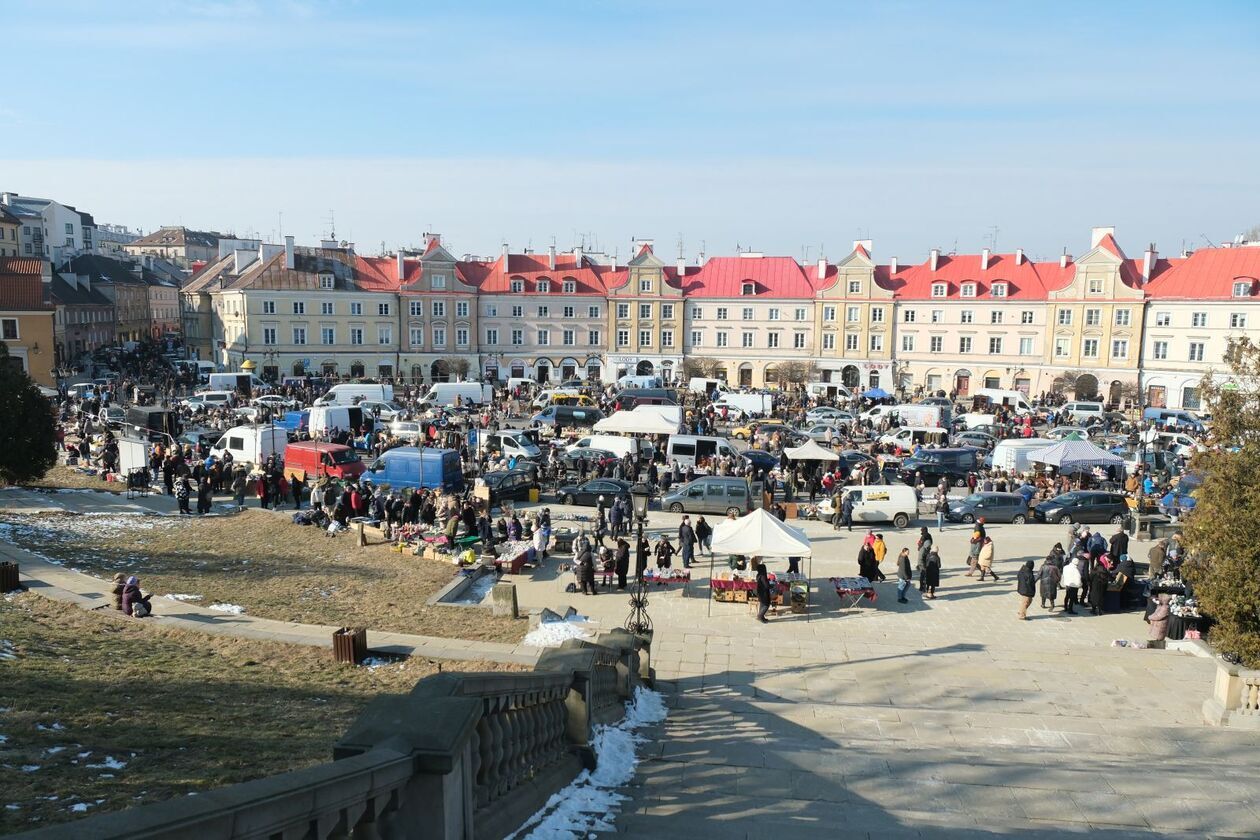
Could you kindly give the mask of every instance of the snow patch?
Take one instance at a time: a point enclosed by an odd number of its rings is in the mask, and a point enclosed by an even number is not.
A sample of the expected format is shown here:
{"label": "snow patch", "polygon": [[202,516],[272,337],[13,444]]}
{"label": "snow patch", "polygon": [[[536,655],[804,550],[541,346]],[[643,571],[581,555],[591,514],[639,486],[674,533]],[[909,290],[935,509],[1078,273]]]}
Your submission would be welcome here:
{"label": "snow patch", "polygon": [[400,670],[405,669],[405,659],[397,659],[386,657],[371,656],[365,658],[360,665],[371,670],[394,665],[398,665]]}
{"label": "snow patch", "polygon": [[39,731],[62,731],[66,728],[59,722],[55,722],[50,725],[46,726],[43,724],[37,724],[35,728]]}
{"label": "snow patch", "polygon": [[235,615],[240,615],[245,613],[245,608],[241,606],[228,603],[218,603],[209,605],[209,610]]}
{"label": "snow patch", "polygon": [[90,764],[86,766],[90,769],[99,769],[120,770],[126,768],[126,762],[121,761],[110,756],[106,756],[103,762],[96,764]]}
{"label": "snow patch", "polygon": [[589,622],[586,616],[575,615],[565,620],[540,623],[538,627],[531,631],[524,637],[523,644],[527,646],[540,647],[558,647],[565,641],[569,639],[592,639],[596,634],[597,628]]}
{"label": "snow patch", "polygon": [[83,813],[93,806],[89,803],[79,802],[72,805],[69,810],[75,813]]}
{"label": "snow patch", "polygon": [[191,594],[167,594],[161,597],[163,597],[170,600],[182,602],[201,601],[204,596]]}
{"label": "snow patch", "polygon": [[661,694],[641,686],[636,689],[634,700],[628,704],[625,718],[614,726],[596,726],[592,743],[598,764],[594,771],[583,770],[572,783],[550,798],[547,803],[511,836],[511,840],[566,840],[585,837],[594,832],[610,832],[615,830],[614,820],[620,805],[627,797],[614,790],[632,781],[637,765],[636,746],[646,740],[635,729],[665,720],[666,711]]}
{"label": "snow patch", "polygon": [[39,765],[22,765],[20,768],[22,772],[27,773],[32,773],[38,771],[42,767]]}
{"label": "snow patch", "polygon": [[9,640],[0,640],[0,660],[13,660],[17,658],[14,644]]}
{"label": "snow patch", "polygon": [[498,576],[494,574],[485,574],[472,583],[459,598],[453,600],[449,603],[472,605],[478,605],[484,603],[490,596],[490,592],[498,581]]}

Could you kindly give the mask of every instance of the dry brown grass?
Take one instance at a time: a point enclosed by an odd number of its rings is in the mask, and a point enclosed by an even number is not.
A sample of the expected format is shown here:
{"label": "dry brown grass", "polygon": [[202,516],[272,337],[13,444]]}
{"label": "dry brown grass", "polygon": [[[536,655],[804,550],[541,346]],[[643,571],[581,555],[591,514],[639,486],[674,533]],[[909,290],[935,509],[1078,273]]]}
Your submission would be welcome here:
{"label": "dry brown grass", "polygon": [[[172,798],[332,760],[331,747],[370,699],[380,693],[408,691],[418,679],[439,670],[435,662],[415,658],[373,669],[336,664],[327,650],[205,635],[122,618],[110,612],[89,612],[31,594],[0,598],[0,637],[14,656],[0,655],[0,819],[0,834],[85,816],[72,810],[76,803],[88,804],[86,815]],[[471,662],[445,663],[444,670],[519,670],[519,666]],[[102,766],[108,757],[126,764],[121,770]]]}
{"label": "dry brown grass", "polygon": [[452,579],[453,565],[395,552],[380,544],[359,548],[349,532],[330,539],[320,528],[293,525],[287,514],[251,509],[239,514],[207,517],[134,517],[143,527],[127,527],[125,517],[92,518],[69,514],[7,515],[0,522],[21,525],[8,533],[17,544],[104,579],[101,587],[116,572],[139,575],[145,591],[202,595],[201,605],[224,602],[243,606],[248,614],[280,620],[338,626],[350,625],[397,632],[485,641],[518,642],[527,630],[527,621],[492,616],[487,609],[424,606],[426,599]]}
{"label": "dry brown grass", "polygon": [[126,489],[125,483],[106,482],[99,476],[88,475],[76,469],[59,464],[50,469],[42,478],[20,485],[24,487],[58,489],[84,489],[103,490],[115,493],[124,493]]}

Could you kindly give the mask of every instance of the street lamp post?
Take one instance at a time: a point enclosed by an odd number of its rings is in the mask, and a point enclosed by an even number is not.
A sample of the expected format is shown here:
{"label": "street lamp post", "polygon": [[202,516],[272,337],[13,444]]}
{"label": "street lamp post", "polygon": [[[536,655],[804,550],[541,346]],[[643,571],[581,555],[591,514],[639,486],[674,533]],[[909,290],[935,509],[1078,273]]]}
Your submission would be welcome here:
{"label": "street lamp post", "polygon": [[[630,599],[631,611],[624,625],[626,630],[637,635],[649,635],[652,631],[652,622],[647,611],[647,583],[642,574],[637,572]],[[642,543],[651,494],[650,488],[645,484],[641,482],[632,485],[630,491],[637,530],[635,551],[637,556],[638,545]]]}

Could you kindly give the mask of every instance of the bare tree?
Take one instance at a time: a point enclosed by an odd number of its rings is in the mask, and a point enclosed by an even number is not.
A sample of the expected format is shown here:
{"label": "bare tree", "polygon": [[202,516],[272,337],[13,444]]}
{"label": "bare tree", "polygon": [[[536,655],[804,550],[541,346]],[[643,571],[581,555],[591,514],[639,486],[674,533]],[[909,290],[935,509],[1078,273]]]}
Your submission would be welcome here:
{"label": "bare tree", "polygon": [[449,377],[453,379],[466,379],[470,371],[471,367],[470,363],[466,358],[458,356],[446,356],[439,360],[442,366],[444,366]]}
{"label": "bare tree", "polygon": [[792,360],[777,365],[778,380],[782,384],[790,384],[797,385],[804,384],[814,379],[816,375],[816,366],[813,362]]}
{"label": "bare tree", "polygon": [[725,365],[720,360],[707,357],[687,357],[681,365],[681,375],[684,382],[693,377],[700,377],[714,379],[722,378],[719,374],[725,372]]}

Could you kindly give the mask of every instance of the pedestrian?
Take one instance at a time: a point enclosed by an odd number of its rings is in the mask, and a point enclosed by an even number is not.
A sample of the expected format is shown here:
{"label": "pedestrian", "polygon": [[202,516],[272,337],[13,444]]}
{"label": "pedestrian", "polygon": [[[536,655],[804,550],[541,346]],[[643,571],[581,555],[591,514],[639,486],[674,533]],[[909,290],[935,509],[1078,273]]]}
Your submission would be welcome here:
{"label": "pedestrian", "polygon": [[874,567],[879,581],[885,581],[887,577],[879,566],[886,555],[887,547],[883,539],[882,534],[875,534],[871,543],[871,547],[874,557]]}
{"label": "pedestrian", "polygon": [[919,587],[920,593],[925,592],[924,575],[926,564],[927,556],[931,549],[933,544],[933,540],[927,527],[923,525],[920,529],[920,534],[916,544],[917,554],[917,558],[916,569],[919,573],[920,580]]}
{"label": "pedestrian", "polygon": [[1053,610],[1057,596],[1057,592],[1062,573],[1057,563],[1056,555],[1052,551],[1046,557],[1038,573],[1039,589],[1042,609]]}
{"label": "pedestrian", "polygon": [[672,567],[672,557],[675,553],[675,549],[669,541],[667,536],[662,535],[655,548],[656,563],[658,569],[668,569]]}
{"label": "pedestrian", "polygon": [[582,594],[587,595],[598,594],[595,582],[595,562],[593,552],[589,542],[584,541],[577,559],[577,570]]}
{"label": "pedestrian", "polygon": [[694,555],[694,546],[696,539],[695,532],[690,523],[688,516],[684,516],[680,525],[678,533],[679,543],[679,550],[684,568],[690,568]]}
{"label": "pedestrian", "polygon": [[651,552],[650,544],[646,536],[641,534],[638,539],[636,547],[636,578],[641,580],[647,567]]}
{"label": "pedestrian", "polygon": [[703,516],[699,516],[695,526],[695,535],[698,543],[702,550],[707,549],[711,558],[714,555],[711,547],[713,530]]}
{"label": "pedestrian", "polygon": [[948,512],[948,498],[946,494],[942,493],[938,493],[936,498],[935,509],[937,520],[938,532],[943,532],[943,525],[946,513]]}
{"label": "pedestrian", "polygon": [[617,578],[617,590],[624,590],[626,587],[626,580],[629,569],[629,558],[630,550],[628,542],[623,538],[619,537],[616,542],[615,563],[615,571]]}
{"label": "pedestrian", "polygon": [[1017,593],[1020,599],[1020,605],[1018,615],[1019,620],[1027,620],[1027,610],[1036,592],[1036,577],[1034,573],[1034,564],[1033,560],[1027,560],[1017,575]]}
{"label": "pedestrian", "polygon": [[898,581],[897,590],[899,603],[907,603],[908,600],[905,595],[911,581],[911,570],[909,554],[909,549],[903,547],[900,551],[897,560],[897,573]]}
{"label": "pedestrian", "polygon": [[756,573],[756,594],[758,602],[757,620],[762,623],[769,623],[766,617],[771,601],[771,594],[766,563],[758,561]]}
{"label": "pedestrian", "polygon": [[977,566],[980,570],[979,580],[984,581],[986,574],[991,575],[994,581],[998,581],[999,577],[992,568],[994,557],[994,547],[991,538],[985,537],[983,545],[981,546],[977,555]]}
{"label": "pedestrian", "polygon": [[1147,619],[1149,626],[1147,647],[1154,649],[1164,649],[1169,626],[1170,610],[1169,604],[1170,596],[1165,593],[1158,596],[1158,603]]}
{"label": "pedestrian", "polygon": [[1065,590],[1065,600],[1063,608],[1065,613],[1075,615],[1075,607],[1079,602],[1079,592],[1083,582],[1082,577],[1082,566],[1075,560],[1071,560],[1065,564],[1062,570],[1061,582]]}
{"label": "pedestrian", "polygon": [[935,592],[940,583],[940,576],[941,562],[936,548],[932,546],[926,558],[926,568],[921,579],[926,590],[925,598],[933,600],[936,598]]}
{"label": "pedestrian", "polygon": [[181,477],[175,481],[174,490],[178,503],[179,514],[191,514],[189,503],[190,492],[189,479],[186,477]]}
{"label": "pedestrian", "polygon": [[1103,564],[1097,563],[1089,575],[1088,601],[1092,615],[1102,615],[1105,611],[1105,599],[1109,581],[1109,573]]}
{"label": "pedestrian", "polygon": [[842,515],[842,522],[850,533],[852,530],[852,519],[854,504],[851,494],[844,494],[841,511]]}

